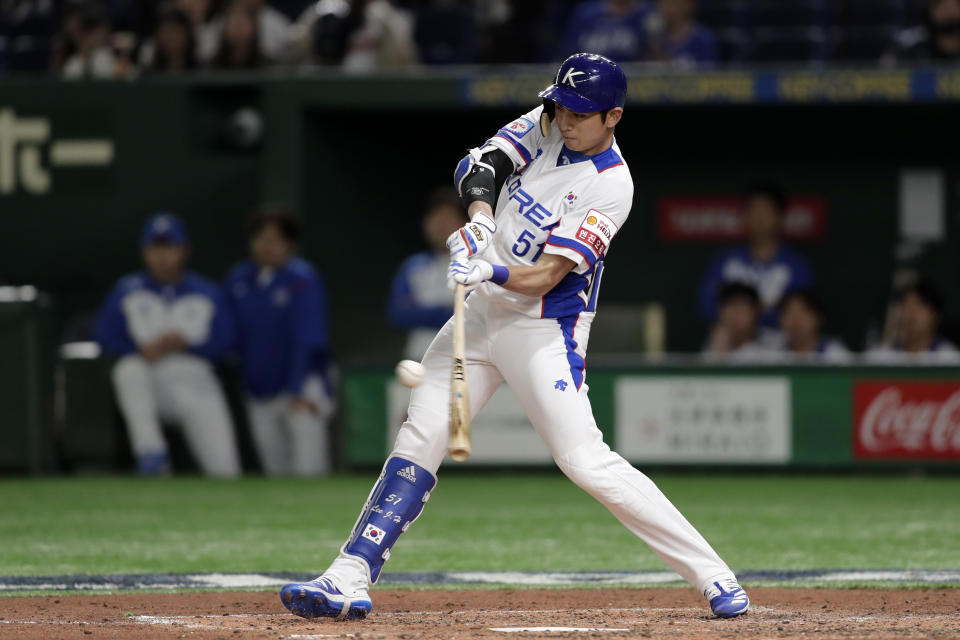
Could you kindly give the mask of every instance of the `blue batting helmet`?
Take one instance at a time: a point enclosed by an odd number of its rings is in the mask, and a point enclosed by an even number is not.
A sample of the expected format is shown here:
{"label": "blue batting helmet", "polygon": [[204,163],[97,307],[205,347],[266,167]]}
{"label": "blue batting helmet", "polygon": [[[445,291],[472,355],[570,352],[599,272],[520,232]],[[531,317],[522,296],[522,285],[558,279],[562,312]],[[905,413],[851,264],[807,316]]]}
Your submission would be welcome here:
{"label": "blue batting helmet", "polygon": [[624,106],[627,90],[627,84],[625,74],[615,62],[601,55],[586,53],[577,53],[567,58],[560,67],[557,73],[554,84],[538,94],[542,97],[577,113],[592,113]]}

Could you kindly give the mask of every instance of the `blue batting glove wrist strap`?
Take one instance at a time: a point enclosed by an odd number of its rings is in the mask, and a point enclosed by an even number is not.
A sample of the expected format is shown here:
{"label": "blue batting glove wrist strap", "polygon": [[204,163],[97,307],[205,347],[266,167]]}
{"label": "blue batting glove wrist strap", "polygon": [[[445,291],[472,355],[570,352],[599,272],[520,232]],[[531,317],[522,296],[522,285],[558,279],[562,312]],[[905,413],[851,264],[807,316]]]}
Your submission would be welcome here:
{"label": "blue batting glove wrist strap", "polygon": [[507,267],[500,265],[492,265],[493,269],[493,274],[490,280],[498,285],[503,285],[508,279],[509,275],[509,271]]}

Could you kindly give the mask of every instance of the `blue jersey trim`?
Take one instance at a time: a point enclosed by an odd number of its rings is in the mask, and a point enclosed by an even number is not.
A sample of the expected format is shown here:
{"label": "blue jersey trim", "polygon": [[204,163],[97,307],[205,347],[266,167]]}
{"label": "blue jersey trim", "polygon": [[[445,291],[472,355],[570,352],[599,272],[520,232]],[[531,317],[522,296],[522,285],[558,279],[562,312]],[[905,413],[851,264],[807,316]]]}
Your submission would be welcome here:
{"label": "blue jersey trim", "polygon": [[575,387],[579,390],[584,380],[585,370],[585,360],[576,351],[578,345],[575,339],[575,333],[576,325],[579,319],[579,314],[572,316],[568,316],[556,319],[564,336],[568,365],[569,363],[570,371]]}
{"label": "blue jersey trim", "polygon": [[575,251],[582,256],[587,263],[592,266],[596,263],[597,259],[592,249],[581,243],[567,238],[551,235],[545,244],[571,249]]}
{"label": "blue jersey trim", "polygon": [[580,294],[589,288],[593,271],[592,267],[582,274],[571,272],[567,273],[554,288],[542,297],[541,318],[559,318],[577,315],[586,309],[586,301]]}
{"label": "blue jersey trim", "polygon": [[599,174],[600,173],[614,167],[619,166],[624,164],[622,158],[617,154],[612,145],[608,149],[603,152],[592,157],[593,163]]}
{"label": "blue jersey trim", "polygon": [[[557,157],[557,161],[556,166],[568,166],[572,164],[576,164],[582,162],[591,161],[594,157],[567,148],[564,143]],[[567,163],[562,162],[563,157],[567,159]]]}
{"label": "blue jersey trim", "polygon": [[581,153],[570,149],[563,145],[560,152],[557,157],[557,162],[556,166],[568,166],[561,162],[561,159],[565,157],[569,160],[569,164],[574,164],[587,161],[592,161],[599,174],[606,170],[623,164],[623,160],[616,152],[612,146],[600,153],[592,156]]}
{"label": "blue jersey trim", "polygon": [[498,137],[503,139],[510,143],[517,151],[520,155],[524,162],[524,168],[531,163],[532,159],[530,152],[521,144],[514,140],[508,135],[498,132],[495,137]]}
{"label": "blue jersey trim", "polygon": [[589,312],[595,312],[602,275],[604,267],[604,260],[599,260],[596,265],[592,288],[589,301],[585,310]]}

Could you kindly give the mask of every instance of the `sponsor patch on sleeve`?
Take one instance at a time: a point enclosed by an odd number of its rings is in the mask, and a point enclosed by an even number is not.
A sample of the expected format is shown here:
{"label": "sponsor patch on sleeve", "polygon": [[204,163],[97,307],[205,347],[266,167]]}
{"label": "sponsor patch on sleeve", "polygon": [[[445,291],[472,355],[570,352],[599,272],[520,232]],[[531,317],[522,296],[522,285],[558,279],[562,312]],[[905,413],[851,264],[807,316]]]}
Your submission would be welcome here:
{"label": "sponsor patch on sleeve", "polygon": [[617,228],[613,221],[606,215],[592,208],[584,218],[575,236],[578,241],[590,247],[598,257],[605,255],[608,246],[616,232]]}
{"label": "sponsor patch on sleeve", "polygon": [[518,140],[524,137],[527,133],[533,129],[535,123],[525,118],[521,117],[501,129],[510,134]]}

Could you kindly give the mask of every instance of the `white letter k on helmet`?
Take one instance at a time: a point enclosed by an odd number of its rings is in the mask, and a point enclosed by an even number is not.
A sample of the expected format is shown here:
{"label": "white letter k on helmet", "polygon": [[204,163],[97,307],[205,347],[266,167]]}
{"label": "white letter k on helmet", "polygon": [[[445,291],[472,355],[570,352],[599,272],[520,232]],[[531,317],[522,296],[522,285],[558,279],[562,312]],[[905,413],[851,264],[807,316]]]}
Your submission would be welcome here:
{"label": "white letter k on helmet", "polygon": [[586,73],[582,71],[578,71],[571,67],[567,72],[563,78],[560,84],[569,84],[572,88],[576,88],[575,80],[576,76],[582,75],[586,75]]}

